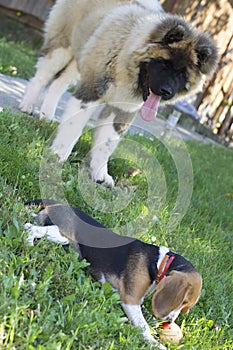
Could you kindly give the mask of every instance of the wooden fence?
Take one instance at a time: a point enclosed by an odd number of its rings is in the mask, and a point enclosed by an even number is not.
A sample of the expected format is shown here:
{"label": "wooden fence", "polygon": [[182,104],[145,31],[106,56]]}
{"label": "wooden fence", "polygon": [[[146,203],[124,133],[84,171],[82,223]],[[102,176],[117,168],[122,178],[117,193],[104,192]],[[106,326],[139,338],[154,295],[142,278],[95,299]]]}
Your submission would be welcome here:
{"label": "wooden fence", "polygon": [[6,11],[7,14],[13,17],[17,17],[20,21],[27,24],[31,26],[38,31],[42,33],[43,24],[47,17],[50,9],[55,1],[53,0],[0,0],[0,6],[2,10]]}
{"label": "wooden fence", "polygon": [[[195,106],[202,117],[201,122],[229,143],[233,141],[233,0],[162,0],[161,1],[162,5],[167,11],[184,15],[186,19],[204,31],[209,31],[216,42],[219,49],[220,59],[217,69],[212,79],[207,82],[202,93],[198,95],[195,102]],[[0,0],[0,6],[12,14],[17,14],[21,20],[30,24],[39,30],[42,30],[42,26],[54,1],[55,0]]]}

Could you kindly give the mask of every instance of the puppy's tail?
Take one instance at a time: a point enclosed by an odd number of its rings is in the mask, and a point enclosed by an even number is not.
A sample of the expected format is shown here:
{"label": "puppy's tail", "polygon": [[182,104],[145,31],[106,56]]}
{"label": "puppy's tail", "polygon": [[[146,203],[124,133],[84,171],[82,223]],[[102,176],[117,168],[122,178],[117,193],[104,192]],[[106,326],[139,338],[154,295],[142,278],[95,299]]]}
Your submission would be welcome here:
{"label": "puppy's tail", "polygon": [[50,199],[37,199],[35,200],[29,201],[24,203],[24,205],[28,207],[32,207],[37,206],[42,208],[40,209],[46,208],[44,207],[58,204],[62,204],[54,200]]}

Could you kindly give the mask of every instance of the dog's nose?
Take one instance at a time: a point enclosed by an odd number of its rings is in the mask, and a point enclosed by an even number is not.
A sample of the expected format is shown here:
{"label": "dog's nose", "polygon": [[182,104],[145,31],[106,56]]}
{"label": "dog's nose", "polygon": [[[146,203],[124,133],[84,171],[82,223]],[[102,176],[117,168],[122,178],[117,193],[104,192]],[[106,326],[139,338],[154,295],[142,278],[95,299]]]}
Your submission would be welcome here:
{"label": "dog's nose", "polygon": [[172,87],[166,84],[165,84],[161,86],[159,90],[160,95],[164,100],[168,100],[172,98],[174,96],[174,92],[172,88],[170,88]]}

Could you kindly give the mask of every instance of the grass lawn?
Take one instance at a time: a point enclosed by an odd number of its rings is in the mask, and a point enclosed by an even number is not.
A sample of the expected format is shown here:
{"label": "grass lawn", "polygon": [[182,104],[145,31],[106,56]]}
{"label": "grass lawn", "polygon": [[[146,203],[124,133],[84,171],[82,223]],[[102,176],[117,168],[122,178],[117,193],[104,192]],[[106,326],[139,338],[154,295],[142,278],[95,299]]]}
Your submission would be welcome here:
{"label": "grass lawn", "polygon": [[[169,349],[222,350],[233,349],[232,336],[232,283],[233,279],[232,260],[233,152],[229,149],[192,142],[177,142],[169,141],[167,145],[159,140],[137,135],[131,136],[127,135],[108,166],[117,183],[117,193],[94,184],[85,177],[84,161],[88,156],[92,141],[92,131],[87,131],[79,141],[69,159],[61,169],[46,150],[57,126],[44,120],[35,119],[21,113],[14,115],[7,110],[0,113],[0,231],[0,348],[21,350],[86,349],[153,349],[142,338],[139,330],[130,325],[121,308],[118,294],[113,292],[107,283],[103,287],[85,274],[86,262],[77,262],[77,255],[72,250],[68,253],[58,245],[42,240],[34,247],[27,247],[26,234],[23,228],[24,223],[31,220],[31,215],[23,206],[24,201],[41,197],[41,193],[57,199],[65,199],[71,204],[80,207],[107,226],[157,245],[166,245],[189,259],[202,274],[204,283],[200,300],[188,315],[180,315],[177,321],[184,333],[184,340],[179,346],[169,345]],[[32,75],[38,52],[38,43],[15,35],[18,31],[23,33],[24,27],[13,25],[1,17],[0,23],[5,29],[0,31],[0,72],[11,74],[10,66],[16,67],[17,76],[27,78]],[[156,323],[151,314],[149,297],[144,303],[143,312],[151,327],[156,332]],[[128,171],[132,167],[139,168],[141,172],[129,177]],[[186,154],[181,164],[173,154]],[[179,209],[183,214],[183,218],[179,217]],[[50,174],[55,181],[50,181]],[[186,195],[189,191],[191,199]],[[130,147],[125,148],[124,143]]]}

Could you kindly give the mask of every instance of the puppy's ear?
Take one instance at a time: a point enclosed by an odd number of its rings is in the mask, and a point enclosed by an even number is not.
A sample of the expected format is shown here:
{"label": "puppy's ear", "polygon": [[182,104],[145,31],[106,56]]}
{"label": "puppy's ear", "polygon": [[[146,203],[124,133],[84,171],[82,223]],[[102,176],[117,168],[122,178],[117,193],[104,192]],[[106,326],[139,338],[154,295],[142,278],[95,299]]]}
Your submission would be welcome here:
{"label": "puppy's ear", "polygon": [[199,47],[196,49],[198,60],[198,65],[200,69],[200,71],[204,74],[210,74],[212,70],[213,71],[216,66],[217,61],[218,57],[216,50],[209,46],[202,46],[204,47]]}
{"label": "puppy's ear", "polygon": [[181,24],[178,24],[167,32],[163,39],[163,43],[167,45],[176,42],[178,42],[184,39],[186,30],[186,27]]}
{"label": "puppy's ear", "polygon": [[209,33],[201,33],[197,39],[196,47],[195,49],[197,54],[198,62],[198,66],[200,70],[203,74],[210,74],[216,67],[218,60],[218,51],[214,41],[212,40],[208,34]]}
{"label": "puppy's ear", "polygon": [[163,318],[168,316],[171,311],[181,308],[184,299],[189,286],[188,280],[183,272],[173,271],[169,276],[164,278],[158,285],[157,289],[152,299],[152,308],[155,316],[159,318]]}

